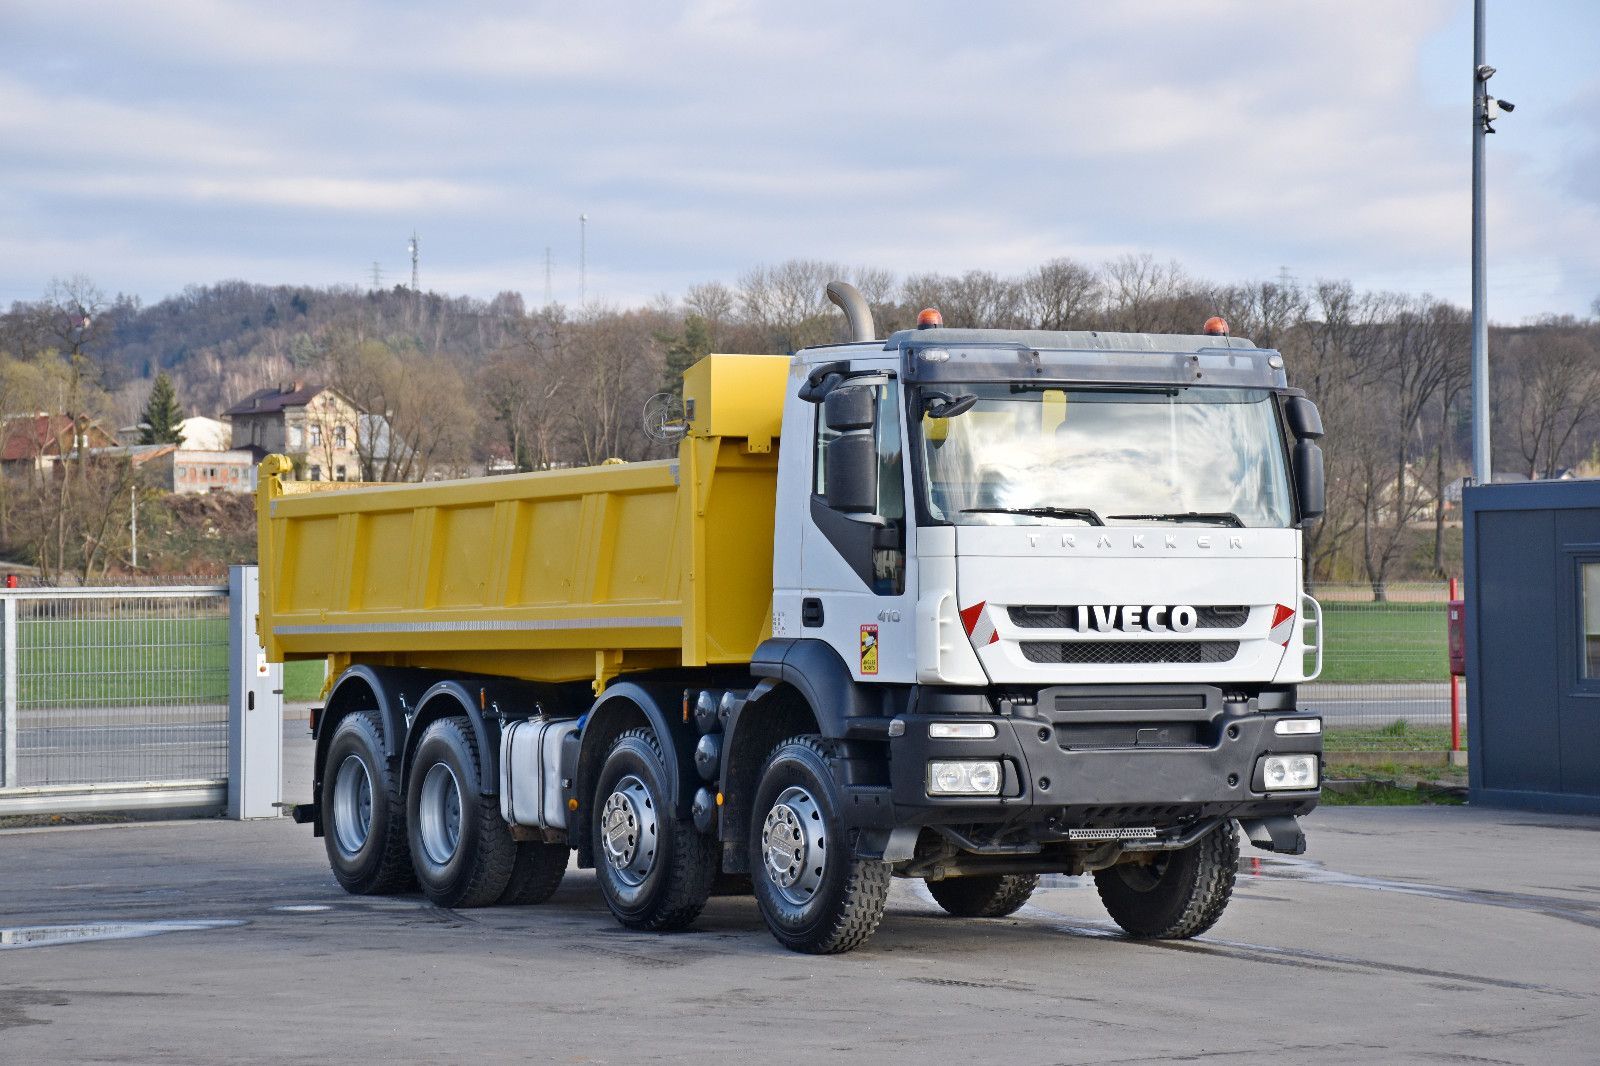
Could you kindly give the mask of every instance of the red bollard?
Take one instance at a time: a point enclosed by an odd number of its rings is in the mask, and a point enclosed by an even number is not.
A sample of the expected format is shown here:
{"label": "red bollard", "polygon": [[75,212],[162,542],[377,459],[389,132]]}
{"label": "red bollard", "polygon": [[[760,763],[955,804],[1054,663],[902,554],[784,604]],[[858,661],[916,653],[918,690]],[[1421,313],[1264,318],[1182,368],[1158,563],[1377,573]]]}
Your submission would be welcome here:
{"label": "red bollard", "polygon": [[1461,714],[1459,677],[1465,673],[1464,602],[1460,599],[1457,579],[1453,577],[1448,580],[1448,636],[1450,664],[1451,751],[1460,751],[1460,718]]}

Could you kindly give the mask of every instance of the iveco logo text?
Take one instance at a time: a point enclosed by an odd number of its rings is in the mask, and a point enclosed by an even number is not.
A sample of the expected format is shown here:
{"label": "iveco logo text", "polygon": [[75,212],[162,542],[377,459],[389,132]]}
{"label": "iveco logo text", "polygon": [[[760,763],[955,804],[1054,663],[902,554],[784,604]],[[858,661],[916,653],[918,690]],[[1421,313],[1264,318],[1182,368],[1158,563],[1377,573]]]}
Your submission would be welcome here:
{"label": "iveco logo text", "polygon": [[[1134,549],[1162,548],[1175,550],[1186,545],[1192,539],[1174,534],[1157,535],[1143,534],[1130,534],[1127,540],[1127,546]],[[1237,535],[1220,536],[1200,535],[1192,538],[1193,547],[1207,550],[1222,546],[1224,540],[1229,549],[1244,550],[1244,537]],[[1098,534],[1093,545],[1100,549],[1110,549],[1117,546],[1110,534]],[[1067,548],[1078,548],[1078,534],[1067,533],[1060,536],[1060,546]],[[1042,534],[1030,533],[1027,537],[1029,546],[1037,549],[1043,541]]]}
{"label": "iveco logo text", "polygon": [[1185,605],[1169,606],[1155,606],[1079,605],[1074,608],[1076,629],[1082,633],[1092,630],[1105,632],[1113,630],[1188,633],[1196,628],[1198,617],[1195,607]]}

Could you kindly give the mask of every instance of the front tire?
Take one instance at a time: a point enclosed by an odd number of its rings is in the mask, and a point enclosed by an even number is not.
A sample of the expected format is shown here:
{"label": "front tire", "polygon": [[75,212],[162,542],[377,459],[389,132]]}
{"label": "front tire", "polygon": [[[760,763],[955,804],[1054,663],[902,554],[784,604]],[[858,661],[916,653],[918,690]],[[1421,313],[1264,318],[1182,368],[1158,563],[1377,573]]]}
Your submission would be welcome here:
{"label": "front tire", "polygon": [[598,775],[590,821],[591,840],[597,878],[607,905],[621,925],[638,930],[665,931],[686,927],[699,915],[709,896],[717,865],[713,842],[694,828],[692,821],[675,817],[664,756],[653,731],[642,727],[623,733],[613,744]]}
{"label": "front tire", "polygon": [[480,792],[480,757],[471,724],[465,717],[450,717],[430,723],[417,746],[408,782],[407,811],[413,867],[424,894],[438,906],[454,908],[481,907],[497,902],[510,884],[517,849],[494,798]]}
{"label": "front tire", "polygon": [[1010,916],[1027,903],[1039,880],[1037,875],[981,875],[930,881],[926,883],[929,893],[944,910],[953,916],[968,918],[996,918]]}
{"label": "front tire", "polygon": [[1238,845],[1232,821],[1225,822],[1184,850],[1156,853],[1149,863],[1123,863],[1093,873],[1099,894],[1112,919],[1133,937],[1158,939],[1189,939],[1206,931],[1219,919],[1229,901],[1237,873]]}
{"label": "front tire", "polygon": [[404,804],[401,795],[399,772],[383,754],[382,732],[372,711],[355,711],[339,721],[329,745],[322,775],[321,806],[324,817],[324,843],[333,875],[346,892],[358,895],[387,894],[405,891],[413,884]]}
{"label": "front tire", "polygon": [[801,736],[778,745],[762,770],[754,801],[749,847],[753,891],[772,936],[792,951],[827,955],[851,950],[869,940],[881,920],[890,884],[890,866],[883,862],[856,858],[841,812],[843,808],[829,763],[833,748],[819,736]]}

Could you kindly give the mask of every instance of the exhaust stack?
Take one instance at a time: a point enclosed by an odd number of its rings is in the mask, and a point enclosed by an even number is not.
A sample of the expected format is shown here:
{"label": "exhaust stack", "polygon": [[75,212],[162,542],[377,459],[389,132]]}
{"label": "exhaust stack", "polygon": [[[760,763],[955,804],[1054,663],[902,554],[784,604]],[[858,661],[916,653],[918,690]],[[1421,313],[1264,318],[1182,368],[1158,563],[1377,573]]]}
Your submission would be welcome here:
{"label": "exhaust stack", "polygon": [[848,322],[851,342],[871,341],[876,339],[876,332],[870,308],[861,293],[851,284],[841,281],[833,281],[826,286],[826,296],[844,312]]}

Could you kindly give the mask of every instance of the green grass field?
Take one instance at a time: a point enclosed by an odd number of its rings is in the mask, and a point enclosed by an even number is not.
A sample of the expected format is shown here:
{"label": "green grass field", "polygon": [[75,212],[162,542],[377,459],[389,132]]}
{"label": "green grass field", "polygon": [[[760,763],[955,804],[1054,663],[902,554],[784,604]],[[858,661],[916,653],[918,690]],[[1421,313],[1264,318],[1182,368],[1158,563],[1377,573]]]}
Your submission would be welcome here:
{"label": "green grass field", "polygon": [[[168,701],[221,702],[227,697],[227,619],[219,615],[184,619],[134,618],[102,620],[24,619],[19,630],[19,655],[24,681],[20,699],[24,706],[59,705],[87,706]],[[1325,645],[1323,682],[1418,682],[1446,680],[1447,659],[1443,604],[1324,603]],[[323,663],[295,662],[285,667],[285,700],[310,701],[321,691]]]}
{"label": "green grass field", "polygon": [[[18,656],[21,675],[20,706],[108,706],[134,704],[226,702],[228,678],[227,618],[220,615],[196,618],[132,618],[87,620],[23,619],[18,630]],[[294,701],[314,700],[322,685],[324,666],[322,662],[296,662],[285,665],[285,700]]]}
{"label": "green grass field", "polygon": [[1325,652],[1321,682],[1394,682],[1447,681],[1448,661],[1445,606],[1441,603],[1332,603],[1323,603]]}

